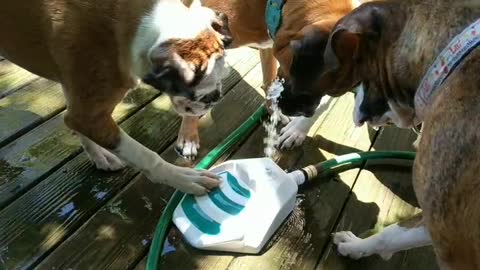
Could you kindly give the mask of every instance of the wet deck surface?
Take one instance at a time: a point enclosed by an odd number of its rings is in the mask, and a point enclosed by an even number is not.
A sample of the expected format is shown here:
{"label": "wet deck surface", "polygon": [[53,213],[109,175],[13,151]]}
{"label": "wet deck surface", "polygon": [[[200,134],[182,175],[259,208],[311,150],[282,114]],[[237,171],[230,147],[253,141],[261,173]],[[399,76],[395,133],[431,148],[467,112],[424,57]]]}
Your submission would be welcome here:
{"label": "wet deck surface", "polygon": [[[154,185],[133,169],[112,173],[97,171],[88,160],[78,141],[63,124],[65,104],[59,85],[36,76],[12,64],[0,57],[0,269],[144,269],[146,257],[154,228],[173,190],[165,186]],[[296,209],[275,235],[265,251],[259,256],[242,256],[198,251],[185,244],[176,229],[171,229],[162,258],[163,269],[405,269],[437,269],[432,249],[428,247],[399,253],[386,263],[376,256],[356,261],[338,256],[330,240],[331,231],[350,230],[356,233],[377,229],[418,213],[411,184],[410,166],[369,166],[365,168],[352,170],[328,178],[320,179],[301,188],[298,196]],[[356,128],[352,125],[353,96],[349,94],[333,100],[315,123],[304,146],[296,150],[282,153],[278,161],[282,167],[290,169],[322,161],[339,155],[358,151],[381,150],[413,150],[411,144],[416,136],[410,132],[393,128],[376,131],[364,127]],[[224,87],[229,91],[222,102],[201,120],[201,148],[199,160],[245,120],[262,104],[261,73],[257,51],[250,49],[231,50],[228,61],[232,68]],[[130,93],[114,112],[114,117],[127,132],[140,142],[159,153],[168,161],[185,165],[183,160],[178,158],[173,147],[181,120],[172,110],[168,98],[149,88],[141,87]],[[263,127],[258,127],[248,138],[226,155],[222,159],[254,158],[263,155]]]}

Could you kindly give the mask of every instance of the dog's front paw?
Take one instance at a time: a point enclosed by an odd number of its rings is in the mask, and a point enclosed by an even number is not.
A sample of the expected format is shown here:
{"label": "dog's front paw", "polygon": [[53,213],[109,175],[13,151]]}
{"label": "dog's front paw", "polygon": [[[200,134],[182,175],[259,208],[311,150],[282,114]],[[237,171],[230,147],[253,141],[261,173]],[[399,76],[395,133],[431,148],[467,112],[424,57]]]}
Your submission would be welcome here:
{"label": "dog's front paw", "polygon": [[371,237],[364,239],[359,238],[349,231],[341,231],[333,234],[333,242],[337,245],[337,249],[340,254],[344,256],[347,256],[353,259],[358,259],[376,254],[380,255],[384,260],[388,260],[392,257],[393,253],[383,250],[383,248],[376,237]]}
{"label": "dog's front paw", "polygon": [[283,128],[282,128],[280,132],[280,136],[278,146],[281,149],[290,149],[299,146],[303,143],[312,124],[313,120],[308,118],[302,117],[295,117]]}
{"label": "dog's front paw", "polygon": [[364,257],[372,255],[371,251],[368,250],[368,246],[361,242],[365,240],[359,238],[349,231],[338,232],[333,234],[333,242],[337,245],[337,249],[340,254],[344,256],[347,256],[354,259],[358,259]]}
{"label": "dog's front paw", "polygon": [[194,135],[179,134],[176,145],[176,150],[178,154],[184,157],[189,160],[194,160],[198,154],[198,150],[200,147],[198,134]]}
{"label": "dog's front paw", "polygon": [[197,119],[185,119],[184,117],[178,136],[176,144],[176,150],[178,154],[184,157],[189,160],[194,160],[197,156],[200,145],[200,140],[199,136],[198,131]]}
{"label": "dog's front paw", "polygon": [[92,148],[86,149],[87,154],[92,163],[96,166],[97,169],[108,171],[116,171],[125,168],[126,164],[119,158],[114,154],[103,148],[99,146]]}
{"label": "dog's front paw", "polygon": [[219,185],[221,181],[219,176],[215,174],[205,170],[197,170],[189,168],[174,166],[174,168],[170,168],[169,171],[171,174],[166,181],[169,185],[186,193],[197,195],[202,195],[208,192]]}

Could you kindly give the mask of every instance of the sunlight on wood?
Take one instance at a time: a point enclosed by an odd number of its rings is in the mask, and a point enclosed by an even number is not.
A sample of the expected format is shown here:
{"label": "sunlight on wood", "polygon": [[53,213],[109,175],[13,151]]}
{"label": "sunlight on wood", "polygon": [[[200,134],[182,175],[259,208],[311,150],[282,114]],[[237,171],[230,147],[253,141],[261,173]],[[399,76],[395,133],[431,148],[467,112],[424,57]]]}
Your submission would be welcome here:
{"label": "sunlight on wood", "polygon": [[106,225],[102,225],[99,229],[98,227],[96,240],[111,240],[115,239],[115,228],[111,226]]}
{"label": "sunlight on wood", "polygon": [[172,104],[167,96],[163,96],[161,97],[156,99],[150,104],[155,108],[164,111],[169,111],[173,110],[173,108]]}
{"label": "sunlight on wood", "polygon": [[50,249],[56,244],[64,237],[66,233],[64,228],[60,225],[56,224],[48,224],[44,225],[40,232],[42,235],[46,235],[40,247],[44,250],[48,250]]}

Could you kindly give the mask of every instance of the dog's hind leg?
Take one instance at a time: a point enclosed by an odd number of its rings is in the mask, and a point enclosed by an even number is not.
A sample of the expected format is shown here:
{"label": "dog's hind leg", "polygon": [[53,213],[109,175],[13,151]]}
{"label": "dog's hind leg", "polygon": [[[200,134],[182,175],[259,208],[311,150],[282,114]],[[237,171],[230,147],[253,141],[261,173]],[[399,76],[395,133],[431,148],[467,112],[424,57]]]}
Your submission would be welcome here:
{"label": "dog's hind leg", "polygon": [[418,247],[426,246],[431,244],[431,238],[425,226],[423,225],[422,216],[419,214],[405,221],[390,225],[379,233],[364,239],[359,238],[349,231],[338,232],[333,234],[333,241],[336,245],[340,254],[356,259],[376,254],[380,255],[383,259],[388,260],[394,253]]}

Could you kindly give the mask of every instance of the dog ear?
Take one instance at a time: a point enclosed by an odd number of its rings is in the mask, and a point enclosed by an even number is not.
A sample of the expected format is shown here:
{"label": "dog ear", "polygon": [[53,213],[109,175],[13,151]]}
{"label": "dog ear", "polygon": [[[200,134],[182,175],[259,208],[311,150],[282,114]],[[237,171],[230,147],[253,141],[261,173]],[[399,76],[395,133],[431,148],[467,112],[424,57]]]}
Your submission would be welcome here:
{"label": "dog ear", "polygon": [[191,8],[200,7],[201,5],[201,1],[199,0],[181,0],[181,1],[186,7]]}
{"label": "dog ear", "polygon": [[328,70],[334,70],[346,64],[352,64],[358,61],[361,57],[362,51],[366,45],[371,45],[376,46],[381,35],[382,27],[385,22],[386,13],[389,11],[389,6],[382,2],[377,3],[368,3],[361,6],[339,21],[332,31],[329,38],[324,54],[324,63]]}
{"label": "dog ear", "polygon": [[192,93],[187,86],[191,84],[195,78],[195,68],[185,61],[181,56],[171,49],[171,45],[166,42],[166,43],[159,45],[150,52],[151,71],[145,75],[142,79],[144,83],[148,84],[161,91],[164,91],[171,95],[191,97]]}
{"label": "dog ear", "polygon": [[233,41],[233,38],[229,28],[229,23],[228,16],[224,13],[219,12],[215,12],[215,18],[213,22],[212,23],[212,27],[215,31],[221,35],[221,39],[224,47],[229,49],[229,47]]}

